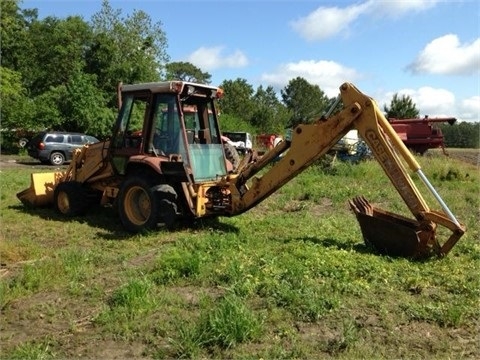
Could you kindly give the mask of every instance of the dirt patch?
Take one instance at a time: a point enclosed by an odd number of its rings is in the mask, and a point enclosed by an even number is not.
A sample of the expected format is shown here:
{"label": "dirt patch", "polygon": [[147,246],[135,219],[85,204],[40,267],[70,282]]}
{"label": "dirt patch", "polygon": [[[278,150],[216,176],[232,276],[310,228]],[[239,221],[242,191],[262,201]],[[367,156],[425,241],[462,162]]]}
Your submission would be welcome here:
{"label": "dirt patch", "polygon": [[[33,169],[48,169],[55,170],[59,167],[43,164],[36,160],[24,155],[0,155],[0,170],[15,168],[24,168],[29,167]],[[480,167],[480,149],[465,149],[453,148],[451,149],[447,149],[448,156],[455,159],[458,159],[464,162]],[[425,156],[431,155],[440,156],[445,156],[441,149],[430,149]],[[65,165],[59,168],[66,168],[67,165]]]}
{"label": "dirt patch", "polygon": [[449,151],[449,156],[453,158],[459,159],[463,161],[478,166],[476,167],[480,167],[480,149],[451,149],[453,150]]}
{"label": "dirt patch", "polygon": [[43,170],[48,169],[54,171],[65,168],[69,165],[68,164],[60,167],[44,164],[36,160],[27,157],[15,155],[0,155],[0,171],[11,169],[20,168],[30,168],[36,170]]}
{"label": "dirt patch", "polygon": [[[451,158],[460,160],[467,163],[480,167],[480,149],[462,149],[456,148],[454,149],[447,149],[447,156]],[[441,149],[430,149],[425,156],[431,155],[440,156],[445,156]]]}
{"label": "dirt patch", "polygon": [[[54,170],[59,167],[43,164],[36,160],[24,155],[0,155],[0,170],[14,168],[29,167],[33,169],[49,169]],[[447,153],[450,158],[458,159],[464,162],[480,167],[480,149],[466,149],[453,148],[447,149]],[[431,155],[440,156],[445,156],[441,149],[430,149],[425,156]],[[65,165],[59,168],[66,168],[67,165]]]}

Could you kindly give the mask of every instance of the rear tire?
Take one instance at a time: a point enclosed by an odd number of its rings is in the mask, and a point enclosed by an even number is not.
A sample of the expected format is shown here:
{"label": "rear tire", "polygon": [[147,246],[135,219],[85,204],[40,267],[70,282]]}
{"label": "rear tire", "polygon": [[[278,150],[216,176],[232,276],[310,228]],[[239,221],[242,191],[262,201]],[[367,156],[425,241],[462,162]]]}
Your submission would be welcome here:
{"label": "rear tire", "polygon": [[151,188],[147,181],[139,177],[135,176],[126,179],[119,190],[117,206],[120,219],[126,230],[132,232],[139,232],[145,230],[152,230],[157,226],[158,218],[158,199],[153,188]]}
{"label": "rear tire", "polygon": [[238,168],[240,164],[240,158],[239,154],[237,150],[233,145],[226,143],[224,143],[224,150],[226,159],[231,163],[233,168],[233,172],[235,172]]}
{"label": "rear tire", "polygon": [[172,186],[164,184],[156,186],[153,188],[156,193],[158,200],[158,209],[159,223],[166,227],[167,229],[171,229],[174,225],[177,219],[178,215],[178,210],[176,202],[177,194]]}
{"label": "rear tire", "polygon": [[176,203],[169,201],[165,199],[160,199],[159,202],[159,222],[168,229],[172,229],[175,224],[177,219],[177,207]]}
{"label": "rear tire", "polygon": [[52,152],[49,159],[51,164],[57,166],[63,165],[63,164],[65,161],[65,157],[63,154],[63,153],[56,151],[57,152]]}

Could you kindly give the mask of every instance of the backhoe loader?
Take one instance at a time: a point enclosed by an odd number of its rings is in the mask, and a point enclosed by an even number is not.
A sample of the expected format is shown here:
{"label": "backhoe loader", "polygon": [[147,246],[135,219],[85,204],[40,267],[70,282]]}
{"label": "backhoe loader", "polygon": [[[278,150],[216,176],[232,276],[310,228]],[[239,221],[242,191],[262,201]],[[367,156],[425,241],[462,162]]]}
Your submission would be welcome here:
{"label": "backhoe loader", "polygon": [[[223,144],[217,116],[216,102],[224,94],[221,88],[181,81],[119,85],[119,114],[110,140],[86,146],[76,152],[73,160],[65,171],[32,174],[31,187],[16,194],[22,203],[32,206],[53,206],[61,213],[67,216],[83,215],[94,204],[113,205],[118,211],[118,215],[125,229],[132,232],[155,229],[160,226],[170,228],[181,219],[190,221],[201,218],[239,215],[254,207],[304,170],[325,154],[350,130],[355,129],[364,140],[413,215],[413,219],[391,213],[373,206],[363,197],[357,197],[348,202],[359,223],[365,242],[382,254],[415,258],[446,255],[465,232],[465,227],[460,224],[423,173],[419,165],[392,128],[373,99],[363,94],[352,83],[343,83],[335,103],[325,115],[311,123],[299,125],[293,128],[290,136],[260,157],[248,153],[239,163],[231,160],[231,150]],[[431,210],[418,190],[408,172],[407,166],[421,178],[441,206],[441,211]],[[436,229],[439,224],[452,232],[442,243],[436,237]],[[341,101],[344,109],[332,116],[333,111]]]}

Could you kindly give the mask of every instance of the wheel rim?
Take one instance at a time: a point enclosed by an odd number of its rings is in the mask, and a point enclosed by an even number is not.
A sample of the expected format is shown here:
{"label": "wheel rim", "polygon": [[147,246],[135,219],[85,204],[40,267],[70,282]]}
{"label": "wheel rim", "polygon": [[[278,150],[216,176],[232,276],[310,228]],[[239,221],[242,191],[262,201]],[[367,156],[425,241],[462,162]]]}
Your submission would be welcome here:
{"label": "wheel rim", "polygon": [[58,193],[57,200],[57,206],[59,211],[64,214],[68,213],[68,212],[70,209],[70,203],[68,195],[63,191],[61,191]]}
{"label": "wheel rim", "polygon": [[60,154],[54,154],[52,157],[52,163],[56,165],[61,165],[63,162],[63,156]]}
{"label": "wheel rim", "polygon": [[128,218],[130,222],[136,225],[142,225],[147,222],[151,215],[152,211],[152,207],[151,200],[148,193],[142,187],[138,186],[134,186],[127,191],[125,195],[124,208],[125,213]]}

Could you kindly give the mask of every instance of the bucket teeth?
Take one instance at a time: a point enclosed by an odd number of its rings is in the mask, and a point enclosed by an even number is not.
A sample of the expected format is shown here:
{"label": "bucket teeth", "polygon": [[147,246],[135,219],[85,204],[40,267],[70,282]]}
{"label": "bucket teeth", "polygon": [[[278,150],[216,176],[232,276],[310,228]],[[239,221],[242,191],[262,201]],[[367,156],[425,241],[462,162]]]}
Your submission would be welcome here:
{"label": "bucket teeth", "polygon": [[363,213],[366,215],[373,216],[373,208],[371,204],[367,201],[365,197],[361,196],[358,196],[348,202],[352,210],[356,213]]}

